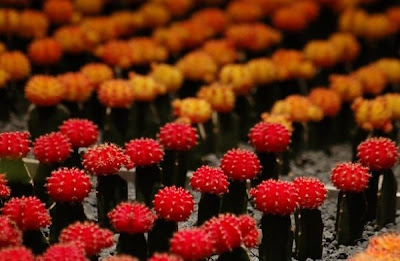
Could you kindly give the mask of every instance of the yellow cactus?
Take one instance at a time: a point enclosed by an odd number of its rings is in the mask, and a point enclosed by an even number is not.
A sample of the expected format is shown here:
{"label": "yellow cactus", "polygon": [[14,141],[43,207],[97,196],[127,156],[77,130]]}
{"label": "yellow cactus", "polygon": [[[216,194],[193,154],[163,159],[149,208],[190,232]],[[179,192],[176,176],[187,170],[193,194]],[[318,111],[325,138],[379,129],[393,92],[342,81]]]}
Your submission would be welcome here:
{"label": "yellow cactus", "polygon": [[105,64],[99,63],[89,63],[82,67],[80,71],[82,73],[91,81],[94,86],[95,89],[97,89],[101,83],[105,81],[110,80],[114,78],[114,74],[111,68]]}
{"label": "yellow cactus", "polygon": [[369,244],[366,251],[367,254],[378,258],[380,257],[384,257],[391,258],[390,260],[395,261],[399,261],[400,259],[400,234],[389,233],[387,234],[386,234],[374,237],[370,240]]}
{"label": "yellow cactus", "polygon": [[385,72],[377,66],[375,65],[369,65],[360,68],[352,74],[362,83],[363,92],[369,94],[376,95],[381,93],[384,89],[387,83],[387,80]]}
{"label": "yellow cactus", "polygon": [[18,11],[14,9],[11,9],[4,8],[0,9],[0,33],[5,34],[11,34],[15,33],[19,30],[20,20],[20,15]]}
{"label": "yellow cactus", "polygon": [[18,51],[10,51],[8,52],[4,52],[4,53],[0,55],[0,69],[2,69],[8,73],[10,77],[10,80],[20,80],[25,78],[29,75],[31,71],[31,67],[28,59],[22,52]]}
{"label": "yellow cactus", "polygon": [[339,94],[339,95],[344,102],[351,102],[358,97],[362,96],[362,85],[360,81],[355,77],[354,76],[342,75],[332,75],[328,78],[330,83],[329,88]]}
{"label": "yellow cactus", "polygon": [[75,0],[74,3],[75,9],[80,12],[86,15],[91,15],[98,14],[100,13],[102,9],[104,4],[104,0]]}
{"label": "yellow cactus", "polygon": [[311,101],[313,103],[319,107],[321,108],[324,113],[325,116],[328,116],[333,117],[337,115],[341,108],[341,99],[339,95],[334,91],[326,88],[314,88],[310,93],[308,97]]}
{"label": "yellow cactus", "polygon": [[329,41],[319,40],[313,40],[315,41],[311,41],[305,46],[304,51],[304,55],[313,62],[316,66],[323,67],[332,67],[338,62],[340,55],[339,51],[333,43]]}
{"label": "yellow cactus", "polygon": [[337,32],[339,33],[335,33],[330,36],[329,40],[335,47],[338,51],[339,55],[339,60],[343,62],[350,62],[357,58],[360,52],[361,47],[355,36],[349,33],[341,32]]}
{"label": "yellow cactus", "polygon": [[155,81],[152,77],[139,75],[140,74],[132,73],[132,71],[129,75],[129,82],[131,85],[133,91],[134,97],[135,100],[140,101],[149,102],[154,100],[158,95],[163,95],[166,91],[166,87],[163,85]]}
{"label": "yellow cactus", "polygon": [[263,122],[276,123],[282,124],[285,128],[291,132],[293,132],[293,127],[292,122],[289,117],[288,115],[273,114],[267,113],[262,113],[261,117]]}
{"label": "yellow cactus", "polygon": [[308,79],[313,77],[316,73],[316,69],[312,62],[306,59],[303,54],[299,51],[295,50],[279,49],[272,55],[272,60],[277,70],[277,78],[282,81],[293,79]]}
{"label": "yellow cactus", "polygon": [[198,98],[186,98],[181,100],[177,99],[173,101],[172,105],[174,113],[177,117],[185,117],[190,119],[191,123],[203,123],[207,121],[211,118],[212,110],[211,106],[206,100]]}
{"label": "yellow cactus", "polygon": [[390,109],[385,100],[379,99],[367,100],[360,97],[353,102],[352,107],[354,114],[355,120],[360,127],[365,130],[370,131],[377,129],[383,130],[385,132],[390,132],[393,128],[391,121],[392,114]]}
{"label": "yellow cactus", "polygon": [[391,111],[392,115],[392,119],[396,120],[400,120],[400,94],[396,93],[389,93],[382,96],[381,95],[380,99],[384,99],[387,105]]}
{"label": "yellow cactus", "polygon": [[200,89],[197,94],[197,97],[205,100],[210,103],[212,107],[215,111],[224,113],[231,112],[234,107],[235,103],[235,94],[230,86],[217,83],[215,83],[208,86],[205,86]]}
{"label": "yellow cactus", "polygon": [[400,83],[400,61],[399,59],[391,58],[384,58],[379,60],[374,64],[385,73],[388,81],[389,83],[393,83],[395,84]]}
{"label": "yellow cactus", "polygon": [[274,64],[270,59],[264,58],[257,58],[259,59],[254,59],[249,61],[246,65],[248,68],[251,74],[251,76],[255,84],[268,84],[276,80],[277,77],[276,68]]}
{"label": "yellow cactus", "polygon": [[238,95],[244,95],[248,94],[251,89],[255,86],[253,80],[252,75],[250,70],[247,66],[239,64],[230,64],[224,66],[221,70],[219,74],[219,79],[221,83],[231,85],[234,92]]}
{"label": "yellow cactus", "polygon": [[102,104],[108,107],[115,108],[129,108],[134,100],[134,96],[133,89],[129,82],[125,80],[121,80],[110,80],[103,82],[98,90],[98,98]]}
{"label": "yellow cactus", "polygon": [[65,91],[62,85],[56,77],[41,75],[37,75],[30,78],[25,87],[25,95],[28,100],[32,103],[39,106],[51,106],[56,105],[63,99]]}
{"label": "yellow cactus", "polygon": [[8,83],[9,78],[9,74],[4,70],[0,69],[0,89],[6,86],[7,81]]}
{"label": "yellow cactus", "polygon": [[183,81],[183,75],[181,71],[177,68],[168,64],[153,64],[151,68],[152,68],[150,75],[153,79],[159,83],[164,85],[166,88],[168,93],[169,92],[174,92],[181,88]]}
{"label": "yellow cactus", "polygon": [[218,67],[214,59],[207,53],[203,51],[195,51],[186,55],[178,61],[177,65],[176,65],[183,74],[185,78],[190,80],[197,81],[203,81],[207,83],[212,82],[215,78],[218,68]]}

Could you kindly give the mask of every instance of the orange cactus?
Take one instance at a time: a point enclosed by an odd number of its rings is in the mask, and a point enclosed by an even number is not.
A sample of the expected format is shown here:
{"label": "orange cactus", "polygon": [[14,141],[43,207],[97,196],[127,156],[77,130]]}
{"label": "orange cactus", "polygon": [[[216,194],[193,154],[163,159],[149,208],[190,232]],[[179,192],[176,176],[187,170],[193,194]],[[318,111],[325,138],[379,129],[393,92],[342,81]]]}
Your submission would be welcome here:
{"label": "orange cactus", "polygon": [[386,86],[387,82],[387,78],[385,72],[375,65],[370,65],[359,68],[358,70],[353,73],[354,77],[355,77],[361,82],[363,90],[364,93],[376,95],[381,93],[384,89]]}
{"label": "orange cactus", "polygon": [[130,44],[126,41],[118,40],[113,40],[100,47],[99,52],[95,53],[106,63],[111,66],[114,66],[122,68],[127,68],[131,67],[133,62],[132,59],[131,52],[131,48]]}
{"label": "orange cactus", "polygon": [[0,69],[2,69],[8,73],[10,77],[10,80],[20,80],[25,78],[29,75],[31,71],[31,67],[28,59],[22,52],[18,51],[11,51],[9,52],[4,52],[4,53],[0,55]]}
{"label": "orange cactus", "polygon": [[85,15],[92,15],[99,14],[102,10],[105,1],[103,0],[75,0],[74,3],[75,10]]}
{"label": "orange cactus", "polygon": [[0,70],[0,89],[6,86],[7,83],[9,79],[9,74],[5,71],[1,69]]}
{"label": "orange cactus", "polygon": [[351,62],[356,59],[359,55],[360,51],[360,45],[356,38],[351,34],[350,33],[346,33],[338,32],[339,33],[335,33],[330,36],[329,41],[333,44],[339,55],[338,60],[342,62]]}
{"label": "orange cactus", "polygon": [[129,40],[128,43],[129,45],[133,64],[138,65],[147,65],[153,62],[160,62],[165,61],[168,57],[168,53],[166,48],[159,44],[151,38],[143,37],[137,37]]}
{"label": "orange cactus", "polygon": [[197,97],[205,100],[211,104],[212,109],[218,112],[226,113],[231,112],[234,107],[235,103],[235,95],[231,87],[227,85],[225,85],[218,83],[214,83],[210,85],[202,87],[197,93]]}
{"label": "orange cactus", "polygon": [[273,25],[277,28],[285,31],[289,31],[294,32],[303,30],[308,26],[308,22],[307,18],[304,14],[293,8],[289,7],[286,7],[280,8],[273,13],[272,20]]}
{"label": "orange cactus", "polygon": [[217,64],[213,58],[207,53],[203,51],[195,51],[186,55],[180,59],[176,65],[178,69],[182,72],[186,79],[197,81],[203,81],[208,83],[214,81],[218,68]]}
{"label": "orange cactus", "polygon": [[400,30],[400,7],[392,7],[386,10],[386,14],[391,23],[395,26],[397,30]]}
{"label": "orange cactus", "polygon": [[151,2],[143,4],[139,10],[140,15],[141,14],[143,21],[143,26],[150,28],[154,28],[159,27],[164,25],[170,20],[171,16],[170,12],[168,10],[164,5],[158,3],[152,2]]}
{"label": "orange cactus", "polygon": [[339,57],[339,53],[334,44],[333,45],[330,41],[318,40],[313,40],[315,41],[311,41],[305,46],[304,51],[305,56],[309,59],[317,66],[325,68],[326,67],[331,67],[337,64]]}
{"label": "orange cactus", "polygon": [[233,22],[255,22],[262,19],[262,18],[264,14],[261,8],[257,3],[249,1],[240,0],[236,0],[229,3],[226,10],[227,15],[228,15]]}
{"label": "orange cactus", "polygon": [[181,71],[177,68],[168,64],[154,64],[151,66],[152,70],[150,74],[150,75],[154,80],[163,85],[166,87],[167,92],[174,92],[181,88],[183,81],[183,75]]}
{"label": "orange cactus", "polygon": [[383,99],[386,103],[391,112],[392,116],[392,119],[396,120],[400,120],[400,94],[396,93],[389,93],[382,96],[376,98],[379,99]]}
{"label": "orange cactus", "polygon": [[308,21],[310,21],[314,20],[319,16],[320,12],[320,8],[318,4],[314,1],[310,0],[304,0],[302,1],[294,1],[291,7],[300,13],[301,13],[306,17]]}
{"label": "orange cactus", "polygon": [[385,100],[379,99],[367,100],[360,97],[353,101],[352,108],[354,113],[354,117],[357,124],[364,130],[371,131],[375,129],[379,129],[389,133],[392,129],[391,117],[392,117],[390,108],[389,107]]}
{"label": "orange cactus", "polygon": [[98,43],[98,35],[94,33],[84,31],[78,26],[65,26],[60,28],[55,32],[54,37],[61,45],[64,51],[65,52],[75,54],[90,50]]}
{"label": "orange cactus", "polygon": [[313,104],[309,98],[303,96],[297,95],[290,95],[283,100],[277,101],[274,105],[271,111],[272,114],[287,115],[291,121],[296,122],[305,123],[311,121],[318,121],[322,120],[323,116],[323,111],[317,106]]}
{"label": "orange cactus", "polygon": [[153,39],[154,39],[163,46],[167,48],[170,53],[177,53],[181,51],[185,48],[185,42],[186,40],[189,36],[190,35],[186,28],[184,28],[179,24],[173,24],[171,27],[167,28],[158,28],[154,30],[153,35]]}
{"label": "orange cactus", "polygon": [[165,6],[168,10],[173,16],[181,16],[185,14],[192,8],[195,3],[195,1],[191,0],[156,0],[153,2],[159,3]]}
{"label": "orange cactus", "polygon": [[362,85],[360,81],[355,77],[354,76],[342,75],[334,75],[336,74],[329,76],[329,81],[330,83],[329,88],[338,93],[342,100],[346,102],[351,102],[358,97],[362,96]]}
{"label": "orange cactus", "polygon": [[389,83],[396,84],[400,83],[400,61],[399,59],[391,58],[383,58],[379,60],[373,64],[380,69],[385,73],[387,80]]}
{"label": "orange cactus", "polygon": [[233,43],[227,40],[209,40],[203,45],[202,50],[203,50],[213,57],[214,59],[218,64],[220,66],[235,62],[238,58],[238,53]]}
{"label": "orange cactus", "polygon": [[108,107],[115,108],[129,108],[134,100],[134,93],[131,85],[128,81],[116,79],[114,80],[110,80],[103,82],[100,86],[98,90],[98,98],[102,104]]}
{"label": "orange cactus", "polygon": [[226,30],[225,34],[227,38],[234,42],[237,47],[254,51],[259,51],[264,50],[272,46],[281,42],[282,36],[280,32],[264,24],[258,23],[253,23],[249,24],[242,24],[234,25],[230,27]]}
{"label": "orange cactus", "polygon": [[198,11],[193,14],[191,20],[194,21],[201,22],[214,31],[214,34],[223,32],[226,28],[228,25],[228,19],[226,14],[221,10],[217,8],[205,8]]}
{"label": "orange cactus", "polygon": [[261,116],[263,122],[276,123],[282,124],[285,128],[291,132],[293,132],[293,125],[288,115],[282,114],[274,114],[266,113],[262,113]]}
{"label": "orange cactus", "polygon": [[309,96],[308,96],[312,103],[313,103],[322,109],[324,115],[329,117],[333,117],[337,115],[341,108],[341,99],[339,95],[334,91],[326,88],[320,87],[322,88],[315,88],[310,92]]}
{"label": "orange cactus", "polygon": [[400,236],[399,234],[391,233],[373,237],[370,241],[368,246],[365,252],[369,255],[377,258],[382,257],[393,258],[389,260],[400,260]]}
{"label": "orange cactus", "polygon": [[233,90],[236,95],[244,95],[248,94],[251,89],[255,86],[251,72],[246,65],[236,64],[229,64],[224,66],[221,70],[219,74],[219,80],[221,83],[231,85]]}
{"label": "orange cactus", "polygon": [[59,62],[62,56],[62,48],[60,44],[55,39],[51,38],[47,38],[43,39],[39,39],[34,41],[29,45],[28,50],[28,55],[32,62],[39,65],[50,65],[55,64]]}
{"label": "orange cactus", "polygon": [[70,72],[59,76],[58,79],[65,89],[64,100],[71,102],[77,102],[82,103],[88,100],[92,93],[94,88],[92,83],[83,73],[79,72]]}
{"label": "orange cactus", "polygon": [[365,26],[366,27],[364,36],[368,39],[372,39],[372,40],[384,38],[394,33],[395,31],[395,26],[388,18],[385,14],[372,14],[374,15],[369,15]]}
{"label": "orange cactus", "polygon": [[142,27],[143,23],[143,17],[138,13],[136,13],[128,11],[116,11],[118,12],[113,12],[110,17],[111,20],[114,24],[116,28],[116,34],[120,36],[123,36],[132,35],[137,29]]}
{"label": "orange cactus", "polygon": [[182,38],[184,39],[184,46],[187,48],[193,48],[201,45],[214,34],[214,31],[205,24],[196,20],[188,20],[190,21],[186,21],[179,23],[179,27],[180,27],[187,33],[186,37]]}
{"label": "orange cactus", "polygon": [[16,10],[12,9],[0,9],[0,33],[5,34],[12,34],[16,33],[19,29],[20,21],[20,15]]}
{"label": "orange cactus", "polygon": [[0,42],[0,55],[7,51],[7,49],[4,43]]}
{"label": "orange cactus", "polygon": [[80,29],[86,34],[90,34],[95,35],[92,37],[95,37],[97,42],[103,42],[116,38],[118,32],[117,27],[113,20],[108,17],[98,16],[100,17],[95,17],[83,19],[80,24]]}
{"label": "orange cactus", "polygon": [[73,3],[69,0],[46,0],[46,1],[43,6],[43,10],[44,12],[52,23],[59,24],[65,24],[71,22],[73,17],[74,7]]}
{"label": "orange cactus", "polygon": [[357,36],[360,36],[365,35],[367,21],[368,19],[368,15],[364,10],[360,9],[348,9],[346,10],[340,14],[339,19],[339,27],[340,31],[353,33]]}
{"label": "orange cactus", "polygon": [[158,82],[155,81],[152,77],[139,75],[135,73],[131,72],[129,75],[129,81],[134,94],[134,99],[138,101],[148,102],[153,101],[156,97],[165,93],[166,91],[166,87]]}
{"label": "orange cactus", "polygon": [[198,98],[186,98],[181,100],[177,99],[173,101],[172,105],[174,113],[177,117],[182,118],[181,117],[190,119],[190,123],[203,123],[207,121],[211,118],[212,110],[211,105],[205,100]]}
{"label": "orange cactus", "polygon": [[114,78],[114,74],[111,68],[105,64],[99,63],[89,63],[82,67],[80,71],[84,75],[91,81],[95,89],[98,89],[99,85],[108,80],[110,80]]}
{"label": "orange cactus", "polygon": [[44,13],[35,10],[31,10],[28,9],[24,10],[20,13],[20,19],[19,28],[17,33],[22,37],[27,38],[41,38],[45,36],[46,36],[49,24],[49,23],[48,19]]}
{"label": "orange cactus", "polygon": [[246,64],[251,74],[252,79],[255,84],[268,84],[276,80],[277,76],[276,68],[274,63],[269,59],[265,58],[259,58],[251,60]]}
{"label": "orange cactus", "polygon": [[280,50],[275,51],[272,56],[272,60],[274,64],[276,69],[277,79],[282,81],[292,79],[308,79],[313,77],[316,73],[316,69],[312,62],[306,59],[300,51],[294,50],[282,49],[278,49]]}
{"label": "orange cactus", "polygon": [[52,106],[56,105],[61,102],[64,96],[64,89],[62,85],[56,77],[49,76],[43,75],[35,75],[28,81],[25,87],[25,95],[28,100],[33,104],[40,106]]}

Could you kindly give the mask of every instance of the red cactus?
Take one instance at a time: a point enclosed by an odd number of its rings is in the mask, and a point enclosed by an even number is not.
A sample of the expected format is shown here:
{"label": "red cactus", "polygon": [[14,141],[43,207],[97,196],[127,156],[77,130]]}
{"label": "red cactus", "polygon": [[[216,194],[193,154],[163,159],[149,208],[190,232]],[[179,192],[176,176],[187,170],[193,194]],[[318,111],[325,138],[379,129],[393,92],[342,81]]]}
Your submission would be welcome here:
{"label": "red cactus", "polygon": [[160,144],[156,140],[148,138],[141,138],[139,139],[135,139],[128,142],[125,146],[125,154],[129,156],[130,160],[137,166],[146,166],[150,165],[157,164],[162,161],[164,154],[163,150]]}
{"label": "red cactus", "polygon": [[136,202],[128,203],[130,202],[122,202],[108,214],[110,220],[112,225],[118,232],[125,233],[133,234],[140,233],[145,233],[151,230],[153,226],[156,216],[152,213],[150,209],[143,204]]}
{"label": "red cactus", "polygon": [[109,175],[116,174],[120,168],[124,166],[128,169],[130,169],[134,166],[130,160],[129,157],[124,154],[122,149],[118,147],[114,144],[103,144],[101,145],[97,145],[90,148],[86,152],[83,157],[83,164],[86,170],[95,175]]}
{"label": "red cactus", "polygon": [[178,188],[174,186],[170,186],[159,190],[154,199],[153,203],[155,211],[159,217],[169,221],[178,222],[186,220],[190,216],[194,209],[194,201],[192,196],[189,191],[182,188]]}
{"label": "red cactus", "polygon": [[195,128],[188,124],[182,123],[168,123],[159,129],[161,130],[158,135],[158,138],[160,142],[166,150],[170,150],[185,151],[189,150],[197,144],[198,136]]}
{"label": "red cactus", "polygon": [[12,198],[3,205],[2,214],[8,217],[17,224],[17,225],[22,231],[35,230],[49,226],[51,222],[51,218],[45,206],[38,198],[31,196],[27,197],[23,196],[20,198]]}
{"label": "red cactus", "polygon": [[97,224],[89,222],[76,222],[61,231],[59,238],[60,243],[76,242],[78,245],[83,247],[87,256],[92,256],[96,255],[103,249],[111,247],[113,244],[113,236],[112,232],[106,229],[100,228]]}
{"label": "red cactus", "polygon": [[221,168],[215,167],[206,166],[202,166],[194,172],[190,182],[192,188],[203,193],[207,193],[219,195],[227,193],[228,189],[229,183],[226,176]]}
{"label": "red cactus", "polygon": [[67,169],[69,168],[60,168],[60,169],[53,171],[47,181],[46,187],[49,195],[56,201],[65,202],[82,202],[85,197],[87,197],[91,189],[91,184],[89,176],[82,170],[75,168]]}
{"label": "red cactus", "polygon": [[243,244],[248,248],[253,248],[257,246],[258,246],[260,239],[260,234],[257,227],[256,220],[250,216],[248,215],[243,215],[239,217],[239,228],[241,232],[242,236]]}
{"label": "red cactus", "polygon": [[37,258],[36,261],[70,261],[68,260],[75,261],[86,261],[90,260],[86,258],[83,249],[79,248],[76,244],[72,243],[68,243],[64,244],[57,244],[50,246],[42,256]]}
{"label": "red cactus", "polygon": [[214,244],[214,249],[217,254],[219,254],[230,251],[240,246],[242,241],[242,235],[240,229],[240,223],[239,218],[231,214],[224,214],[217,217],[215,217],[204,223],[203,228],[209,235]]}
{"label": "red cactus", "polygon": [[182,257],[187,260],[198,260],[203,259],[210,256],[213,252],[213,243],[207,232],[200,228],[194,228],[190,229],[186,229],[176,232],[171,239],[170,244],[171,244],[170,251]]}
{"label": "red cactus", "polygon": [[67,137],[60,132],[51,132],[53,133],[46,134],[39,137],[35,140],[34,145],[33,151],[35,156],[41,163],[52,164],[61,162],[65,160],[69,157],[72,150],[71,145]]}
{"label": "red cactus", "polygon": [[0,158],[15,159],[20,159],[26,156],[30,149],[30,133],[26,132],[6,132],[0,133]]}
{"label": "red cactus", "polygon": [[103,261],[140,261],[136,258],[128,255],[116,255],[118,256],[113,256],[103,259]]}
{"label": "red cactus", "polygon": [[34,256],[30,250],[24,247],[8,247],[10,248],[5,248],[0,250],[0,261],[33,261],[35,260]]}
{"label": "red cactus", "polygon": [[0,225],[1,229],[0,238],[0,248],[8,247],[13,246],[21,246],[22,244],[22,233],[18,228],[15,223],[11,221],[8,217],[4,216],[0,216]]}
{"label": "red cactus", "polygon": [[282,152],[286,150],[291,140],[291,132],[285,127],[281,124],[277,123],[261,122],[253,126],[249,133],[249,137],[251,145],[259,152],[264,152],[277,153]]}
{"label": "red cactus", "polygon": [[256,155],[252,152],[247,150],[241,149],[233,149],[225,153],[221,160],[221,164],[220,165],[225,174],[232,180],[241,180],[252,179],[257,176],[260,171],[261,167],[260,168],[260,163]]}
{"label": "red cactus", "polygon": [[368,167],[373,171],[378,171],[387,169],[391,169],[397,163],[399,155],[398,148],[394,142],[387,138],[379,137],[377,138],[370,138],[359,144],[357,151],[358,151],[357,155],[363,165]]}
{"label": "red cactus", "polygon": [[6,198],[10,196],[10,189],[7,184],[7,180],[6,179],[5,174],[0,174],[0,199],[2,198]]}
{"label": "red cactus", "polygon": [[70,119],[63,122],[63,123],[60,127],[60,132],[64,134],[69,140],[73,148],[88,147],[93,144],[97,142],[98,138],[98,127],[91,121],[84,119]]}
{"label": "red cactus", "polygon": [[346,162],[348,163],[343,163],[336,165],[331,174],[331,179],[333,184],[339,189],[343,191],[350,192],[362,192],[367,188],[369,180],[371,176],[367,167],[365,167],[358,163]]}
{"label": "red cactus", "polygon": [[167,254],[164,253],[164,254],[157,253],[148,259],[148,261],[185,261],[180,257],[175,255]]}
{"label": "red cactus", "polygon": [[299,177],[294,179],[293,183],[297,189],[299,197],[299,207],[305,209],[315,209],[321,206],[324,202],[327,196],[327,191],[323,183],[317,179],[312,177]]}
{"label": "red cactus", "polygon": [[272,179],[264,181],[255,188],[251,189],[250,193],[254,200],[256,208],[261,211],[267,214],[278,215],[284,216],[289,215],[295,211],[298,206],[298,195],[297,190],[293,183],[285,181],[277,180],[270,180]]}

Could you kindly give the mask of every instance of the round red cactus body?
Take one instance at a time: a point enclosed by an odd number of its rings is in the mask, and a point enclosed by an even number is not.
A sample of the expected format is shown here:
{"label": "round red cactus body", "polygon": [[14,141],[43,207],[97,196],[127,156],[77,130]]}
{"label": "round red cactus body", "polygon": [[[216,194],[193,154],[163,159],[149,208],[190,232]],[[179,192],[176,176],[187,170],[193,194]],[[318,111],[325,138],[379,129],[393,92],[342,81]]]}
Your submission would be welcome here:
{"label": "round red cactus body", "polygon": [[4,132],[0,134],[0,158],[15,159],[13,160],[20,159],[26,156],[30,149],[30,134],[27,132]]}
{"label": "round red cactus body", "polygon": [[217,167],[206,166],[202,166],[194,172],[192,177],[190,181],[191,187],[195,190],[199,191],[202,193],[208,193],[218,195],[224,194],[228,192],[229,183],[226,176],[221,168]]}
{"label": "round red cactus body", "polygon": [[158,253],[155,254],[147,260],[150,261],[185,261],[180,257],[175,255],[163,253],[162,254]]}
{"label": "round red cactus body", "polygon": [[99,133],[98,128],[93,122],[86,119],[69,119],[64,121],[60,128],[60,132],[64,134],[69,140],[73,148],[88,147],[93,144],[97,142]]}
{"label": "round red cactus body", "polygon": [[345,162],[347,163],[342,163],[335,166],[336,167],[332,170],[331,177],[332,183],[339,189],[346,192],[362,192],[367,188],[369,180],[371,176],[367,167],[362,166],[361,164],[357,163]]}
{"label": "round red cactus body", "polygon": [[156,217],[147,206],[141,203],[135,202],[124,202],[119,204],[116,208],[111,211],[108,215],[112,225],[115,229],[117,231],[121,233],[137,234],[138,233],[145,233],[151,230],[155,221]]}
{"label": "round red cactus body", "polygon": [[137,166],[147,166],[157,164],[162,161],[164,154],[163,150],[160,144],[156,140],[148,138],[142,138],[138,139],[135,139],[128,142],[125,146],[125,154],[129,156],[130,160]]}
{"label": "round red cactus body", "polygon": [[295,178],[293,182],[297,189],[299,197],[299,207],[305,209],[315,209],[321,206],[324,202],[327,196],[327,191],[324,185],[321,181],[316,178],[310,177],[298,177],[300,178]]}
{"label": "round red cactus body", "polygon": [[296,188],[293,183],[279,180],[270,180],[272,179],[264,181],[255,188],[251,189],[250,193],[254,200],[256,208],[266,214],[278,215],[283,216],[289,215],[295,211],[298,206],[298,193]]}
{"label": "round red cactus body", "polygon": [[24,247],[20,246],[16,247],[11,247],[5,248],[0,250],[0,261],[33,261],[35,260],[34,256],[30,250]]}
{"label": "round red cactus body", "polygon": [[103,261],[140,261],[136,258],[128,255],[116,255],[118,256],[113,256],[103,259]]}
{"label": "round red cactus body", "polygon": [[232,180],[240,180],[242,181],[248,179],[252,179],[256,177],[259,173],[261,168],[259,160],[256,155],[252,152],[247,150],[241,149],[233,149],[225,153],[221,160],[221,164],[220,165],[225,174]]}
{"label": "round red cactus body", "polygon": [[3,205],[2,214],[6,216],[11,220],[16,223],[19,228],[23,231],[36,230],[49,226],[51,222],[51,218],[44,204],[37,198],[33,196],[27,197],[23,196],[20,198],[12,198]]}
{"label": "round red cactus body", "polygon": [[103,249],[111,247],[113,244],[113,233],[107,229],[100,228],[97,224],[89,222],[76,222],[61,231],[59,238],[60,243],[76,242],[80,246],[83,248],[87,256],[91,256],[96,255]]}
{"label": "round red cactus body", "polygon": [[155,211],[159,217],[169,221],[176,222],[184,221],[190,216],[194,209],[194,201],[192,196],[189,191],[182,188],[178,188],[174,186],[170,186],[159,190],[154,199],[153,203]]}
{"label": "round red cactus body", "polygon": [[357,151],[357,155],[362,165],[369,167],[370,170],[374,171],[378,171],[393,168],[397,162],[399,157],[398,148],[394,142],[387,138],[380,137],[376,138],[370,138],[359,144]]}
{"label": "round red cactus body", "polygon": [[6,198],[10,196],[10,193],[11,191],[7,184],[7,180],[6,179],[5,174],[0,174],[0,198]]}
{"label": "round red cactus body", "polygon": [[91,189],[91,182],[89,176],[82,170],[75,168],[67,169],[69,168],[60,168],[60,169],[53,171],[50,176],[47,180],[46,188],[50,197],[56,201],[63,202],[82,202],[84,198],[88,196]]}
{"label": "round red cactus body", "polygon": [[240,246],[242,241],[242,235],[240,229],[240,225],[239,218],[231,214],[224,214],[217,217],[215,217],[204,223],[203,228],[210,236],[211,240],[214,244],[214,251],[218,254],[230,251]]}
{"label": "round red cactus body", "polygon": [[194,147],[197,143],[198,137],[196,129],[189,124],[181,123],[168,123],[160,128],[160,132],[158,134],[158,138],[160,142],[166,150],[170,150],[185,151],[189,150]]}
{"label": "round red cactus body", "polygon": [[107,144],[97,145],[92,147],[87,150],[83,157],[83,165],[87,171],[95,175],[109,175],[116,174],[124,165],[127,169],[131,169],[134,166],[130,160],[129,157],[124,154],[122,149],[111,143]]}
{"label": "round red cactus body", "polygon": [[171,246],[170,251],[182,257],[187,260],[199,260],[203,259],[212,255],[213,251],[213,243],[208,233],[204,230],[200,228],[194,228],[192,229],[186,229],[176,232],[173,236],[170,241]]}
{"label": "round red cactus body", "polygon": [[60,132],[51,132],[53,133],[46,134],[39,137],[35,140],[34,145],[33,151],[36,158],[38,160],[42,163],[51,164],[58,163],[63,161],[67,159],[70,155],[72,150],[71,145],[67,137]]}
{"label": "round red cactus body", "polygon": [[86,261],[90,260],[86,258],[85,255],[84,251],[80,247],[73,243],[68,243],[64,244],[59,244],[51,245],[42,256],[38,258],[41,261],[70,261],[68,260],[75,261]]}
{"label": "round red cactus body", "polygon": [[286,150],[291,140],[291,132],[281,124],[277,123],[261,122],[258,123],[250,130],[249,137],[251,145],[259,152],[264,152],[277,153],[282,152]]}
{"label": "round red cactus body", "polygon": [[241,215],[243,216],[239,216],[239,227],[240,231],[241,231],[243,244],[248,248],[254,248],[259,245],[260,239],[260,234],[258,230],[256,220],[250,216],[248,215]]}
{"label": "round red cactus body", "polygon": [[11,221],[8,217],[4,216],[0,216],[0,225],[1,229],[0,236],[0,248],[15,246],[21,246],[22,244],[22,233],[18,228],[15,223]]}

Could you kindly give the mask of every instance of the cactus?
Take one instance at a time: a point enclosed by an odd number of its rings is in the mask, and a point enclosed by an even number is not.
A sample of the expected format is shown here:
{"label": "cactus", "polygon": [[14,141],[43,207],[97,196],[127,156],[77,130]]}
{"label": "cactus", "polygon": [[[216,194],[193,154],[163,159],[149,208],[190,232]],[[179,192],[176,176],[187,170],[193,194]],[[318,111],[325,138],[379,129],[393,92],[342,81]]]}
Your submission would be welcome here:
{"label": "cactus", "polygon": [[73,243],[65,243],[63,244],[55,244],[51,246],[39,257],[38,258],[45,260],[70,259],[78,261],[86,261],[87,259],[84,252],[77,244]]}
{"label": "cactus", "polygon": [[5,216],[1,216],[0,219],[0,223],[2,230],[3,235],[1,239],[0,240],[0,245],[3,249],[5,247],[18,246],[22,245],[22,231],[18,228],[16,224],[7,217]]}
{"label": "cactus", "polygon": [[382,175],[382,184],[379,189],[377,195],[376,224],[379,229],[383,228],[387,224],[395,222],[396,215],[397,197],[397,192],[398,184],[395,176],[392,170],[388,168]]}
{"label": "cactus", "polygon": [[204,230],[200,228],[191,228],[189,229],[184,229],[174,233],[171,239],[170,244],[171,242],[170,252],[178,255],[182,257],[186,260],[202,260],[211,256],[213,252],[213,242],[209,234]]}
{"label": "cactus", "polygon": [[33,261],[36,259],[35,258],[31,250],[28,248],[21,246],[17,246],[13,247],[5,248],[1,250],[0,251],[0,258],[3,259],[19,260],[24,261]]}

